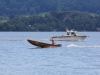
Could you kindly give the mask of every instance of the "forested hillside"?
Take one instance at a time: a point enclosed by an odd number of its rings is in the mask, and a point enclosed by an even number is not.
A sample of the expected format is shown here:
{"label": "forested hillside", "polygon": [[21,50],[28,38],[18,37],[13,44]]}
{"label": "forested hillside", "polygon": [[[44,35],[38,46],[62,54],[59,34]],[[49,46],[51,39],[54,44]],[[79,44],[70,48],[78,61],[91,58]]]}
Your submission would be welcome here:
{"label": "forested hillside", "polygon": [[57,11],[61,12],[59,11],[79,11],[90,12],[100,14],[100,0],[0,0],[0,16],[11,16],[12,14],[17,15],[24,15],[37,14],[43,12]]}
{"label": "forested hillside", "polygon": [[[100,0],[0,0],[0,31],[65,31],[65,29],[66,27],[70,29],[75,29],[81,31],[96,31],[98,27],[99,29],[100,27]],[[38,15],[39,13],[43,13],[41,12],[52,12],[43,16]],[[95,13],[94,15],[90,15],[89,13]],[[81,11],[79,12],[74,12],[76,11]],[[70,11],[72,12],[67,12]],[[86,13],[83,13],[84,12]],[[25,17],[26,16],[28,17]]]}
{"label": "forested hillside", "polygon": [[100,15],[92,15],[87,13],[77,12],[64,12],[60,13],[54,12],[52,12],[43,16],[33,15],[29,17],[14,17],[6,22],[2,23],[0,23],[0,31],[65,31],[66,28],[70,29],[74,29],[80,31],[97,31],[97,28],[100,28]]}

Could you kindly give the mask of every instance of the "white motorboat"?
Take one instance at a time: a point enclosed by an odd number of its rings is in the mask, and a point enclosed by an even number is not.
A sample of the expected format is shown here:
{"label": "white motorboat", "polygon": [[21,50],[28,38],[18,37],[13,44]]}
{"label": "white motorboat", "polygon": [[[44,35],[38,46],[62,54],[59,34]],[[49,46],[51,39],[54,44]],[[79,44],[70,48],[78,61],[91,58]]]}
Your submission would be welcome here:
{"label": "white motorboat", "polygon": [[78,35],[78,33],[77,32],[73,30],[69,31],[70,30],[66,29],[67,35],[58,36],[54,36],[50,38],[50,40],[59,41],[84,41],[84,39],[88,36],[84,35]]}

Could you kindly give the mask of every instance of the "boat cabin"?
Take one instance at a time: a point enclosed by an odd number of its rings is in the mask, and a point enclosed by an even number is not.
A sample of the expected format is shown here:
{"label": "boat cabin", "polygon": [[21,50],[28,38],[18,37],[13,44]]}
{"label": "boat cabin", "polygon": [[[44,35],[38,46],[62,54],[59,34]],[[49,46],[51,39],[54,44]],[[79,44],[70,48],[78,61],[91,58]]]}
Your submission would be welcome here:
{"label": "boat cabin", "polygon": [[76,36],[79,35],[75,32],[77,31],[70,30],[72,31],[67,31],[67,36]]}

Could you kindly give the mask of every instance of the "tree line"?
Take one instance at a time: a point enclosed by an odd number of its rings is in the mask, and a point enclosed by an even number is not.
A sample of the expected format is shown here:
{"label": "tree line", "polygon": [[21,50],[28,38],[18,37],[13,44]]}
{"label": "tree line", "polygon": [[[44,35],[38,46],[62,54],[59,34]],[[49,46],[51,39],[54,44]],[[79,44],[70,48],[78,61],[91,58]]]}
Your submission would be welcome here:
{"label": "tree line", "polygon": [[99,5],[100,1],[98,0],[0,0],[0,16],[7,17],[5,16],[9,17],[9,16],[14,14],[15,15],[28,15],[37,14],[43,12],[48,12],[53,11],[57,12],[66,11],[76,11],[89,12],[93,13],[100,14],[100,3]]}
{"label": "tree line", "polygon": [[97,31],[97,28],[100,28],[100,15],[95,15],[97,14],[92,15],[88,13],[78,12],[72,11],[74,12],[59,12],[61,13],[55,12],[51,12],[47,14],[46,14],[43,16],[37,15],[33,15],[29,17],[25,17],[15,16],[10,19],[6,22],[2,23],[0,23],[0,31],[65,31],[65,28],[78,30],[79,31]]}

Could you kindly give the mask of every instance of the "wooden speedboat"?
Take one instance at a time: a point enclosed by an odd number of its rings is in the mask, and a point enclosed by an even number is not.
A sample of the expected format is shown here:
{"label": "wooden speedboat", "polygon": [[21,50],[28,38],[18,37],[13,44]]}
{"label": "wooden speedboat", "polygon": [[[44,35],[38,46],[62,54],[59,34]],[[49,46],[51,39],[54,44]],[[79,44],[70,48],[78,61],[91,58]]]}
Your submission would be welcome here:
{"label": "wooden speedboat", "polygon": [[61,47],[61,44],[53,44],[55,45],[46,43],[36,41],[34,40],[30,40],[28,39],[27,41],[32,44],[36,46],[38,46],[42,48],[53,47]]}

